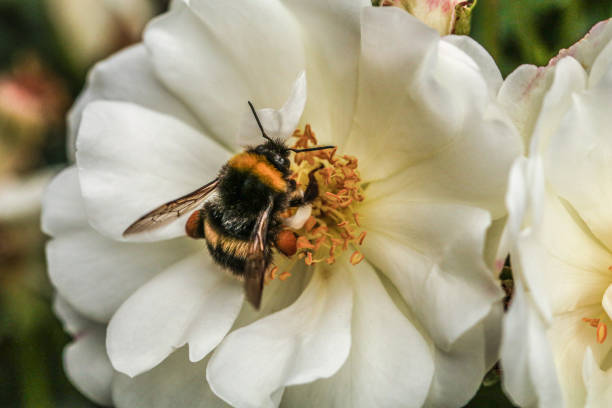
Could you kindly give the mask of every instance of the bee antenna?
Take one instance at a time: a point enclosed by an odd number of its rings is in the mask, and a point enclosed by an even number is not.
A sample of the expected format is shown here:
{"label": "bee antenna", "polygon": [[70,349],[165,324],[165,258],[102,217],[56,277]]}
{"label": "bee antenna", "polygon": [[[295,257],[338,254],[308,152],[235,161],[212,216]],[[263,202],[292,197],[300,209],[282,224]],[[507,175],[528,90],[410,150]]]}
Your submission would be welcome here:
{"label": "bee antenna", "polygon": [[298,153],[300,152],[304,152],[320,150],[329,149],[335,148],[335,146],[320,146],[316,147],[300,149],[290,148],[288,150]]}
{"label": "bee antenna", "polygon": [[264,138],[270,141],[272,141],[272,139],[267,136],[264,130],[259,118],[253,105],[249,100],[248,103],[253,114],[260,130]]}

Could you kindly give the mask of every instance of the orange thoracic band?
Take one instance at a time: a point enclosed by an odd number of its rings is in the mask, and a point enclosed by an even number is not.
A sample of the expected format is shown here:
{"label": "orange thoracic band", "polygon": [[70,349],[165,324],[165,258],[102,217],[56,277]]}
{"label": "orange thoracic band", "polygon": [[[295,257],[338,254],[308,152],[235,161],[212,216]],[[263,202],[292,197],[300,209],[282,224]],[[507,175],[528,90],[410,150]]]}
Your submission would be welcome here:
{"label": "orange thoracic band", "polygon": [[233,157],[228,163],[229,166],[240,171],[249,172],[258,178],[262,183],[279,192],[287,192],[287,184],[283,177],[282,173],[273,166],[264,156],[253,153],[243,152]]}

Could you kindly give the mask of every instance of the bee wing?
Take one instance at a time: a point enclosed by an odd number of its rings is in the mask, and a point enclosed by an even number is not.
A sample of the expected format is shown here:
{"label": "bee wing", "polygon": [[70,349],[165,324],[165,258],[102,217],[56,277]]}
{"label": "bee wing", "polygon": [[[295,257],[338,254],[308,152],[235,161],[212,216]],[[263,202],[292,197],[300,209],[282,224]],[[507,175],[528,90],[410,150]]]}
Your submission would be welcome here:
{"label": "bee wing", "polygon": [[219,182],[218,177],[216,179],[192,192],[162,205],[139,218],[124,231],[123,236],[127,236],[133,234],[155,229],[168,224],[198,206],[217,186]]}
{"label": "bee wing", "polygon": [[270,215],[272,211],[273,202],[270,198],[267,208],[259,215],[254,229],[251,235],[251,242],[248,255],[246,260],[245,271],[244,287],[247,300],[257,309],[259,309],[262,295],[265,272],[268,266],[265,254],[265,250],[267,243],[267,238]]}

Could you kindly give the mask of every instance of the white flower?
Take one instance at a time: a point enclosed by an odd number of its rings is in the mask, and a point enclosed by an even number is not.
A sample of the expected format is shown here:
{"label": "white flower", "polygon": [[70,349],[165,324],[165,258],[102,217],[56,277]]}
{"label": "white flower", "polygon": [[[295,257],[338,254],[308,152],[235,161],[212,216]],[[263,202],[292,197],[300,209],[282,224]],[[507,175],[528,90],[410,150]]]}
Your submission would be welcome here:
{"label": "white flower", "polygon": [[[519,137],[493,101],[502,79],[490,56],[469,38],[441,37],[401,9],[364,7],[369,1],[286,1],[259,2],[175,1],[171,12],[150,24],[143,42],[98,65],[70,118],[76,134],[76,166],[65,171],[52,183],[45,201],[43,227],[53,238],[48,247],[49,272],[61,298],[82,316],[106,328],[106,348],[115,371],[103,395],[98,383],[88,385],[88,369],[72,367],[72,379],[97,402],[121,407],[222,406],[220,398],[235,406],[462,406],[475,394],[483,375],[497,358],[502,294],[483,259],[485,235],[492,220],[505,216],[503,201],[508,168],[521,149]],[[281,107],[294,88],[288,107],[306,93],[303,82],[293,83],[303,69],[309,81],[305,108],[260,112],[266,128],[288,131],[310,124],[321,143],[338,146],[337,154],[357,156],[363,202],[353,205],[367,234],[364,243],[337,255],[332,266],[322,261],[307,269],[302,261],[274,259],[281,270],[293,266],[289,280],[274,279],[266,286],[260,312],[243,302],[242,286],[215,265],[201,243],[184,237],[184,220],[126,242],[121,232],[142,214],[213,179],[222,165],[241,148],[235,141],[249,99],[258,107]],[[340,229],[329,223],[332,238]],[[411,37],[411,42],[388,40]]]}
{"label": "white flower", "polygon": [[506,239],[512,247],[511,258],[515,280],[515,295],[504,325],[502,348],[502,367],[504,371],[504,389],[519,406],[566,407],[600,407],[612,405],[609,386],[603,379],[610,375],[607,360],[612,343],[605,335],[610,323],[610,295],[612,256],[612,212],[607,202],[612,192],[612,177],[608,169],[612,152],[612,128],[608,122],[612,96],[612,25],[609,20],[595,26],[586,37],[568,50],[564,50],[546,67],[522,66],[509,76],[500,92],[500,99],[516,122],[526,142],[530,144],[529,159],[520,159],[513,168],[506,200],[510,214]]}

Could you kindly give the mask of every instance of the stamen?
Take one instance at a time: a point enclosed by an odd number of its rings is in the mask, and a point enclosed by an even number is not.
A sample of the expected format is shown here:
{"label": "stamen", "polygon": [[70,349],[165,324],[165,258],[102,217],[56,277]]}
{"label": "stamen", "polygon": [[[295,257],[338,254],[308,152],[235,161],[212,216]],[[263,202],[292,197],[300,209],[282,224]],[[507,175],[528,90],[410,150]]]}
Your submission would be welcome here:
{"label": "stamen", "polygon": [[287,280],[291,275],[291,273],[287,271],[285,271],[281,273],[279,277],[280,280],[283,281]]}
{"label": "stamen", "polygon": [[597,337],[597,341],[599,344],[603,344],[607,336],[607,327],[604,323],[600,322],[597,326],[596,333]]}
{"label": "stamen", "polygon": [[[311,215],[300,229],[293,230],[298,237],[296,242],[297,250],[297,259],[302,259],[307,266],[322,262],[333,265],[341,252],[347,251],[349,247],[356,247],[363,244],[367,233],[361,230],[360,217],[356,210],[358,205],[364,199],[357,158],[347,155],[337,155],[337,147],[331,149],[296,152],[293,157],[291,177],[299,188],[305,189],[309,182],[309,173],[316,181],[319,188],[319,196],[311,203],[312,209]],[[296,130],[293,135],[296,140],[292,148],[299,149],[308,149],[316,146],[318,141],[310,125],[306,125],[303,131]],[[365,258],[362,253],[356,250],[349,257],[349,262],[355,266]]]}
{"label": "stamen", "polygon": [[350,260],[351,264],[356,265],[361,262],[364,258],[364,255],[359,252],[360,251],[356,251],[351,255]]}
{"label": "stamen", "polygon": [[607,325],[597,318],[582,318],[582,321],[588,323],[591,327],[596,328],[596,339],[599,344],[603,344],[607,336]]}

